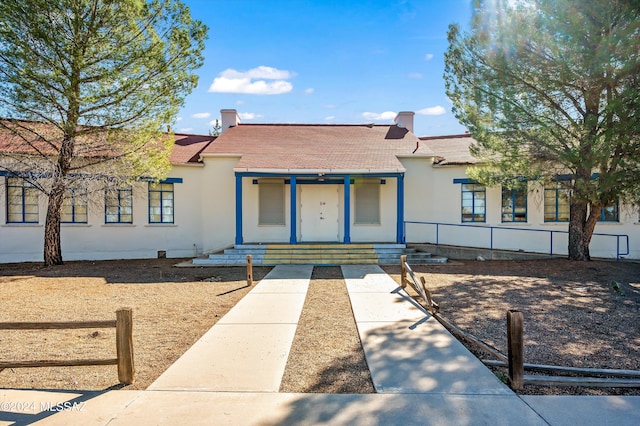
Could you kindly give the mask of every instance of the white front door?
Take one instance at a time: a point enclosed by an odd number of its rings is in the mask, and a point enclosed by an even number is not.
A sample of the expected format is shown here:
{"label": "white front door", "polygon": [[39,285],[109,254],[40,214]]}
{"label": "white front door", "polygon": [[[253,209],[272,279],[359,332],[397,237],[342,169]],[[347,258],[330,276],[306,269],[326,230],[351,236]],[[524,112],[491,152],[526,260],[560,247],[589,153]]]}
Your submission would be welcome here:
{"label": "white front door", "polygon": [[339,242],[339,194],[337,185],[319,185],[301,185],[301,241],[308,242]]}

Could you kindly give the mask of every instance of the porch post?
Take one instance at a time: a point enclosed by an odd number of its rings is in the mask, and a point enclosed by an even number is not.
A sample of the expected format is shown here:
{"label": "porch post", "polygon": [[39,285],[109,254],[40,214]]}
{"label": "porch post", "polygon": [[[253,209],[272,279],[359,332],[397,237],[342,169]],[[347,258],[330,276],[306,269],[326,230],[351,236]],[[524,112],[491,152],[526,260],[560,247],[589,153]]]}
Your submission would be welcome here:
{"label": "porch post", "polygon": [[297,244],[297,203],[296,176],[291,176],[290,179],[290,235],[290,244]]}
{"label": "porch post", "polygon": [[397,176],[397,243],[404,244],[406,241],[404,233],[404,174],[402,173]]}
{"label": "porch post", "polygon": [[350,187],[350,175],[346,175],[344,178],[344,238],[343,240],[344,244],[351,244],[350,233]]}
{"label": "porch post", "polygon": [[236,217],[236,227],[235,244],[240,246],[243,242],[243,238],[242,231],[243,227],[242,220],[242,176],[240,173],[236,173],[235,203]]}

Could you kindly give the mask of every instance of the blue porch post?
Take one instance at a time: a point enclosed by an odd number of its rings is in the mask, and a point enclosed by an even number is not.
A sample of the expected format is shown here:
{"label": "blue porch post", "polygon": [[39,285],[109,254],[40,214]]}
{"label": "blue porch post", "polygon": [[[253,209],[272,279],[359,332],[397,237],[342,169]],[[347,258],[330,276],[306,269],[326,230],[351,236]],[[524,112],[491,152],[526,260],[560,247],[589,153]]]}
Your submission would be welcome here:
{"label": "blue porch post", "polygon": [[344,238],[343,240],[344,244],[351,244],[350,233],[350,175],[346,175],[344,178]]}
{"label": "blue porch post", "polygon": [[291,176],[290,179],[290,235],[290,244],[297,244],[297,203],[296,176]]}
{"label": "blue porch post", "polygon": [[404,244],[406,241],[404,233],[404,173],[398,175],[397,180],[397,243]]}
{"label": "blue porch post", "polygon": [[243,227],[242,220],[242,175],[236,172],[236,184],[235,193],[236,201],[235,205],[236,215],[236,227],[235,244],[240,246],[243,242],[243,238],[242,231]]}

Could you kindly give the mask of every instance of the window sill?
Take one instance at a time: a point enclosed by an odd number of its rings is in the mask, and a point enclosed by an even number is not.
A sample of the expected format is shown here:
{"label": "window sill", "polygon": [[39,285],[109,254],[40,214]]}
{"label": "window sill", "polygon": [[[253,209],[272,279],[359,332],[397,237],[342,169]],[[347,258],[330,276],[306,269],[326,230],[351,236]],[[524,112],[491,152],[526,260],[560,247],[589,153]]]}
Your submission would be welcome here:
{"label": "window sill", "polygon": [[9,227],[9,228],[13,227],[17,228],[30,227],[42,227],[45,225],[38,223],[6,223],[8,224],[3,224],[2,227]]}
{"label": "window sill", "polygon": [[179,226],[173,223],[154,223],[152,224],[146,224],[143,226],[152,228],[155,227],[175,227]]}
{"label": "window sill", "polygon": [[130,223],[104,223],[106,224],[102,224],[101,227],[136,227],[137,225]]}

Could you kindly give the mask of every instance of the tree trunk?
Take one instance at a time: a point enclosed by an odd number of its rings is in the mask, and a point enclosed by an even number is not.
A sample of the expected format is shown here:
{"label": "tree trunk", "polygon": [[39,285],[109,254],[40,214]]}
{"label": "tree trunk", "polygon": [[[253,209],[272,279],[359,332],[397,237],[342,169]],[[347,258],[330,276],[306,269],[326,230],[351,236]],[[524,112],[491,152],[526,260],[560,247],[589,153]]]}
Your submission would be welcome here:
{"label": "tree trunk", "polygon": [[569,260],[591,261],[589,249],[590,242],[598,219],[599,219],[601,206],[592,206],[590,214],[588,210],[589,205],[587,201],[576,200],[572,200],[570,204],[569,240],[568,244]]}
{"label": "tree trunk", "polygon": [[569,259],[572,260],[586,261],[590,260],[589,245],[585,237],[585,228],[587,217],[587,209],[588,205],[586,201],[572,199],[570,206],[570,216],[568,244]]}
{"label": "tree trunk", "polygon": [[63,264],[61,244],[61,208],[65,189],[62,182],[56,182],[53,187],[48,199],[48,206],[45,226],[44,247],[44,260],[45,266],[59,265]]}

